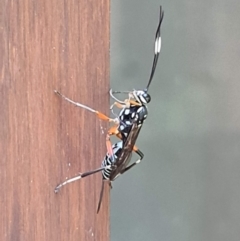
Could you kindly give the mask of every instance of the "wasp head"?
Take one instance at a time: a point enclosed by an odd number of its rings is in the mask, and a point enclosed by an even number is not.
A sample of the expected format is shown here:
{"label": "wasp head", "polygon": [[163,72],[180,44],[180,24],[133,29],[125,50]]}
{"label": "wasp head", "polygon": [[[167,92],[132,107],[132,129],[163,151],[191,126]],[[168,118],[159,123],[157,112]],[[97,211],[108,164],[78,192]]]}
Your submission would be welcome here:
{"label": "wasp head", "polygon": [[133,96],[136,100],[138,102],[144,105],[145,104],[149,103],[151,101],[151,97],[147,92],[146,90],[134,90],[133,92]]}

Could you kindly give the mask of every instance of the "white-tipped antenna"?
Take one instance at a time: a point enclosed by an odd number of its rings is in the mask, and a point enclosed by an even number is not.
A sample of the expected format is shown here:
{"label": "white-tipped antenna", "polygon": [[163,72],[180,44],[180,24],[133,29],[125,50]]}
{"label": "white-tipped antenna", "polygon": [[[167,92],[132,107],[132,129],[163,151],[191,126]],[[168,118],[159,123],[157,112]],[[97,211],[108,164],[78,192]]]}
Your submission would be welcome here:
{"label": "white-tipped antenna", "polygon": [[153,78],[157,63],[159,55],[161,48],[161,38],[160,29],[162,22],[164,14],[164,12],[162,10],[162,6],[160,6],[160,10],[159,23],[156,31],[155,40],[155,47],[153,63],[151,72],[148,84],[147,85],[146,90],[147,92],[150,85]]}

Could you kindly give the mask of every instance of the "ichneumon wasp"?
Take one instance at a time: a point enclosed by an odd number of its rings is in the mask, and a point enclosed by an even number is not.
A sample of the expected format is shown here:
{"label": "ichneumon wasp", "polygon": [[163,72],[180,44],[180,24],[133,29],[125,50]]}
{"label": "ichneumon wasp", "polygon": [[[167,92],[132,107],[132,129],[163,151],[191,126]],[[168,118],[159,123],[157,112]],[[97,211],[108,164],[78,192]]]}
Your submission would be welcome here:
{"label": "ichneumon wasp", "polygon": [[[151,71],[149,80],[147,85],[145,89],[141,90],[125,91],[114,91],[110,90],[110,95],[116,102],[109,108],[113,111],[113,107],[115,106],[122,109],[118,117],[120,121],[120,125],[119,127],[120,131],[126,135],[128,135],[132,122],[132,119],[137,115],[139,116],[138,121],[138,125],[142,125],[146,118],[148,114],[147,105],[151,100],[151,96],[149,95],[148,90],[153,78],[157,64],[161,48],[161,36],[160,31],[164,13],[162,10],[161,5],[160,7],[159,23],[156,31],[155,40],[155,46],[154,57]],[[120,100],[115,97],[114,94],[118,94],[120,93],[128,94],[128,98],[123,101]]]}
{"label": "ichneumon wasp", "polygon": [[[120,141],[113,145],[112,146],[113,155],[107,154],[102,162],[101,167],[97,169],[87,172],[83,173],[71,178],[60,184],[55,188],[55,193],[57,193],[61,187],[65,185],[83,178],[90,175],[94,174],[98,172],[102,172],[102,185],[98,204],[97,213],[99,212],[101,205],[102,198],[104,189],[104,185],[105,181],[109,181],[109,185],[111,186],[111,182],[115,180],[118,176],[122,174],[140,162],[143,157],[143,153],[134,145],[138,136],[137,125],[133,123],[132,130],[129,135],[124,141]],[[141,157],[136,161],[128,166],[131,160],[133,150]]]}
{"label": "ichneumon wasp", "polygon": [[[56,90],[54,92],[67,101],[77,106],[85,109],[96,114],[99,119],[111,122],[115,124],[108,131],[106,138],[107,154],[104,159],[100,168],[80,174],[75,177],[71,178],[60,184],[54,189],[56,194],[62,186],[98,172],[102,172],[102,186],[98,206],[97,213],[100,209],[104,187],[104,181],[108,180],[110,185],[116,178],[137,164],[143,159],[144,155],[135,145],[138,136],[144,121],[147,117],[147,108],[146,104],[150,102],[151,98],[148,92],[149,87],[153,78],[157,63],[161,47],[161,40],[160,29],[164,14],[160,5],[160,11],[159,22],[156,33],[155,40],[155,48],[153,64],[148,84],[144,90],[122,91],[123,92],[110,90],[110,96],[116,101],[110,108],[113,114],[118,117],[115,118],[111,118],[98,111],[80,103],[72,101],[72,100],[66,97]],[[118,100],[113,94],[117,94],[120,93],[128,93],[128,98],[123,101]],[[133,151],[137,153],[140,158],[129,166]],[[113,134],[122,140],[113,145],[111,144],[110,137]],[[122,109],[118,116],[113,112],[114,105]]]}

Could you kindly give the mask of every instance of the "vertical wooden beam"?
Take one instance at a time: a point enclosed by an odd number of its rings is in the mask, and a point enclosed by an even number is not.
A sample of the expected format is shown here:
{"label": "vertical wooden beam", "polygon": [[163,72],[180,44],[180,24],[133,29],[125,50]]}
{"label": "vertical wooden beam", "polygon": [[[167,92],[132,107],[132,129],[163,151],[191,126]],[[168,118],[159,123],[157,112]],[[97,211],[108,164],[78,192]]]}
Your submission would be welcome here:
{"label": "vertical wooden beam", "polygon": [[[53,90],[58,89],[68,97],[97,109],[108,114],[109,104],[109,0],[99,1],[87,0],[53,0],[49,1],[29,0],[19,1],[1,1],[0,6],[0,122],[0,183],[1,187],[0,204],[0,234],[1,240],[8,241],[44,240],[59,241],[91,240],[104,241],[109,240],[109,190],[106,186],[102,207],[99,214],[96,213],[101,184],[101,174],[94,175],[65,187],[57,194],[53,193],[55,186],[60,182],[80,172],[87,171],[99,167],[106,152],[105,143],[105,136],[101,133],[100,124],[94,115],[72,105],[63,100],[54,94]],[[101,123],[105,128],[107,123]]]}

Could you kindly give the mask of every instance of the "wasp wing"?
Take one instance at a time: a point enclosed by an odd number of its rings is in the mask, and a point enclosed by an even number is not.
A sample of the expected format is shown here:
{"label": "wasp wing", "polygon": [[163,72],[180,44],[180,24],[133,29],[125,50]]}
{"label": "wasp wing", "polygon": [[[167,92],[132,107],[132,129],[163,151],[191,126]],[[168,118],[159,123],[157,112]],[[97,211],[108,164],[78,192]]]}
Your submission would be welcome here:
{"label": "wasp wing", "polygon": [[126,139],[123,143],[123,146],[121,151],[118,157],[116,158],[115,163],[115,167],[116,167],[112,172],[110,176],[110,180],[113,181],[118,176],[122,173],[120,172],[125,169],[129,163],[131,159],[133,148],[135,144],[141,128],[141,126],[138,126],[137,123],[134,122],[132,125],[131,129]]}

